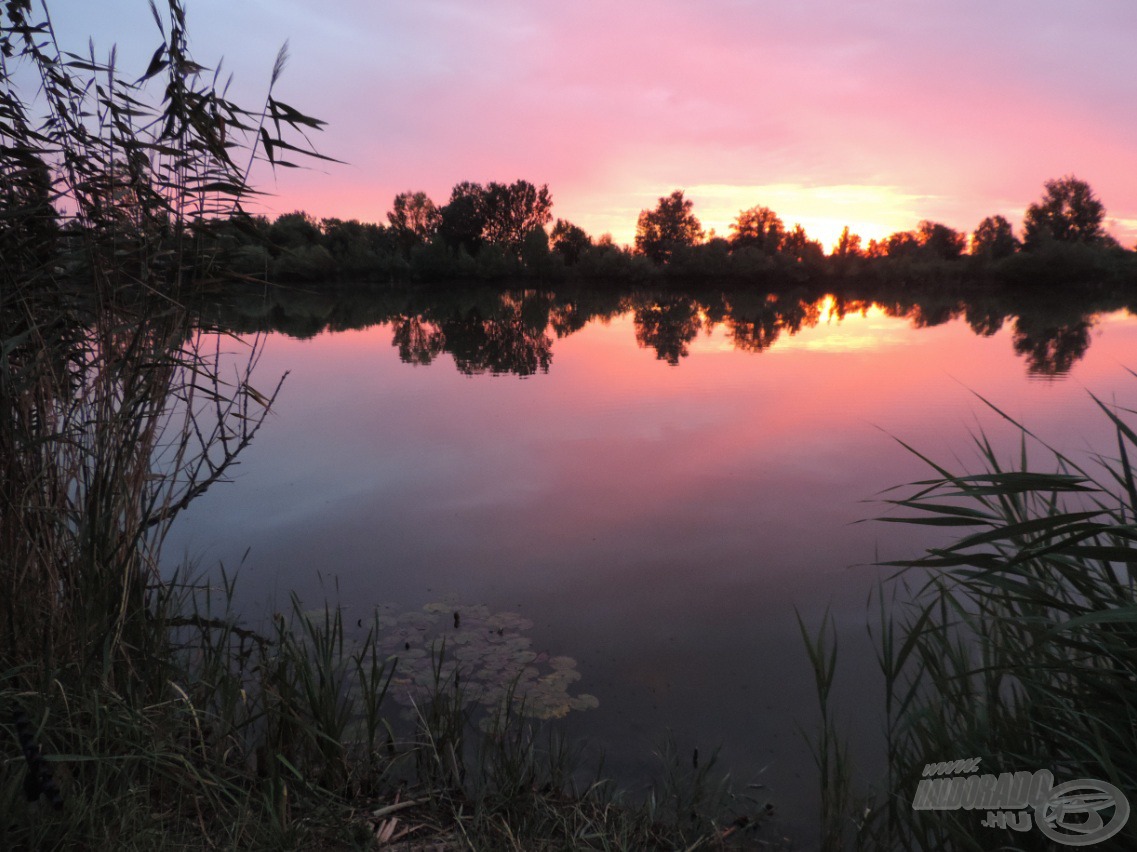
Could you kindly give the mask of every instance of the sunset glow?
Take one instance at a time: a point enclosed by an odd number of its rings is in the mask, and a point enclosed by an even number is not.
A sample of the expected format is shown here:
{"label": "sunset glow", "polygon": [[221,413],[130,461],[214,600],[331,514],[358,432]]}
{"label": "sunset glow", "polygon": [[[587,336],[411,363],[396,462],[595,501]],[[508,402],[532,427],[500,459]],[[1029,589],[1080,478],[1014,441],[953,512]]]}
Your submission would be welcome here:
{"label": "sunset glow", "polygon": [[[1033,826],[1057,844],[1137,837],[1122,782],[1137,761],[1130,702],[1137,671],[1132,577],[1137,443],[1137,1],[602,0],[11,0],[0,7],[0,388],[11,414],[0,419],[0,583],[12,603],[0,609],[0,689],[22,757],[5,758],[8,849],[32,849],[78,837],[92,850],[153,837],[158,847],[433,848],[835,848],[839,846],[985,848]],[[977,756],[1015,759],[976,776]],[[973,802],[956,797],[966,771]]]}
{"label": "sunset glow", "polygon": [[[738,210],[764,204],[829,247],[846,224],[867,242],[929,218],[969,233],[985,215],[1004,214],[1016,227],[1045,180],[1072,173],[1090,182],[1106,205],[1108,229],[1127,246],[1137,240],[1137,115],[1128,106],[1137,69],[1137,4],[1101,2],[1089,8],[1049,0],[914,6],[894,0],[869,4],[811,0],[790,5],[736,0],[550,4],[497,0],[470,6],[437,0],[396,5],[344,0],[331,12],[294,0],[235,4],[201,0],[190,9],[196,59],[235,72],[234,95],[249,103],[261,98],[276,49],[289,38],[292,59],[277,91],[281,98],[328,121],[319,149],[349,164],[260,175],[269,216],[302,207],[317,216],[383,221],[395,193],[414,188],[443,203],[456,182],[525,179],[551,187],[555,216],[570,219],[596,237],[609,231],[618,243],[631,243],[638,213],[675,188],[684,188],[705,228],[725,236]],[[112,0],[97,4],[73,4],[56,24],[64,40],[83,49],[90,33],[101,51],[118,41],[120,66],[143,66],[158,40],[144,0]]]}
{"label": "sunset glow", "polygon": [[720,184],[688,186],[687,195],[695,200],[697,213],[705,229],[714,229],[717,236],[729,237],[731,224],[741,210],[760,204],[777,212],[789,230],[800,222],[811,237],[822,242],[828,252],[835,244],[846,226],[865,240],[882,238],[894,232],[909,229],[922,217],[917,211],[928,199],[906,194],[896,187],[864,185],[809,186],[794,184],[778,184],[751,186]]}

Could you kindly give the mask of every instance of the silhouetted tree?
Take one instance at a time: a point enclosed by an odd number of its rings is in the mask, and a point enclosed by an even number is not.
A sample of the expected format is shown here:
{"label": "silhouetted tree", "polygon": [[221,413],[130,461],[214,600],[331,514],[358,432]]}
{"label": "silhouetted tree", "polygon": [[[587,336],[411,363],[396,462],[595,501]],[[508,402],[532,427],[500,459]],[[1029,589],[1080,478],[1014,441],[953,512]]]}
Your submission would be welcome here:
{"label": "silhouetted tree", "polygon": [[655,210],[642,210],[639,216],[635,240],[636,249],[650,259],[658,263],[667,263],[677,248],[693,246],[702,239],[703,233],[700,222],[692,213],[693,201],[684,198],[683,190],[676,190],[669,196],[660,198]]}
{"label": "silhouetted tree", "polygon": [[477,264],[475,258],[471,256],[463,245],[453,248],[440,237],[428,243],[416,245],[410,253],[408,260],[409,271],[413,279],[423,281],[465,280],[477,276]]}
{"label": "silhouetted tree", "polygon": [[771,210],[763,206],[757,206],[741,211],[730,227],[731,233],[729,240],[732,249],[736,250],[748,247],[755,248],[769,255],[773,255],[781,248],[785,233],[784,222]]}
{"label": "silhouetted tree", "polygon": [[274,221],[269,231],[269,237],[272,243],[278,248],[290,248],[313,247],[319,245],[321,241],[321,234],[319,226],[315,219],[304,211],[295,211],[280,216]]}
{"label": "silhouetted tree", "polygon": [[1018,249],[1019,245],[1009,221],[1001,215],[987,217],[980,223],[972,234],[971,243],[971,255],[992,259],[997,259],[1011,255]]}
{"label": "silhouetted tree", "polygon": [[399,247],[399,242],[393,230],[380,225],[353,220],[345,221],[333,218],[321,220],[321,227],[323,234],[322,243],[334,259],[341,272],[359,273],[365,271],[377,271],[381,265],[389,268],[389,261]]}
{"label": "silhouetted tree", "polygon": [[1102,225],[1105,213],[1104,206],[1087,183],[1071,175],[1059,179],[1047,181],[1045,185],[1046,192],[1041,200],[1029,206],[1024,217],[1024,229],[1023,248],[1029,250],[1049,241],[1093,244],[1102,242],[1105,235]]}
{"label": "silhouetted tree", "polygon": [[523,266],[531,274],[538,277],[546,277],[554,271],[554,266],[549,244],[549,236],[543,227],[534,227],[525,237],[522,243],[520,253]]}
{"label": "silhouetted tree", "polygon": [[966,242],[965,235],[945,225],[927,220],[919,222],[916,237],[924,255],[931,257],[948,260],[958,258],[963,252]]}
{"label": "silhouetted tree", "polygon": [[864,257],[864,252],[861,246],[861,237],[856,234],[852,234],[848,226],[845,226],[833,251],[831,256],[837,258],[845,258]]}
{"label": "silhouetted tree", "polygon": [[243,211],[231,215],[229,222],[238,241],[244,244],[265,245],[270,241],[272,223],[265,215],[249,215]]}
{"label": "silhouetted tree", "polygon": [[709,236],[706,241],[693,247],[683,249],[675,255],[672,261],[678,271],[686,275],[703,279],[708,279],[728,274],[731,269],[731,256],[729,243],[721,237]]}
{"label": "silhouetted tree", "polygon": [[516,255],[520,254],[522,244],[528,234],[538,228],[542,228],[551,221],[552,200],[546,184],[538,188],[523,179],[508,185],[492,182],[484,189],[483,202],[484,220],[482,238],[487,242],[507,248]]}
{"label": "silhouetted tree", "polygon": [[288,281],[325,281],[333,277],[337,271],[337,264],[328,251],[321,245],[291,248],[279,256],[272,265],[270,275],[273,280]]}
{"label": "silhouetted tree", "polygon": [[919,253],[920,245],[917,236],[912,232],[895,232],[884,241],[884,252],[886,256],[894,258],[913,257]]}
{"label": "silhouetted tree", "polygon": [[271,251],[275,258],[271,267],[271,278],[292,281],[314,281],[327,279],[335,274],[337,264],[323,244],[323,235],[317,222],[313,217],[301,210],[279,216],[269,229]]}
{"label": "silhouetted tree", "polygon": [[453,251],[463,248],[470,254],[476,256],[484,244],[496,245],[516,258],[520,256],[524,240],[534,229],[542,228],[551,221],[552,200],[546,184],[539,188],[523,179],[512,184],[490,183],[484,186],[469,182],[458,183],[452,190],[450,201],[440,212],[439,235]]}
{"label": "silhouetted tree", "polygon": [[816,263],[822,261],[824,257],[824,251],[820,243],[809,238],[803,226],[799,224],[795,224],[794,228],[785,234],[780,250],[782,254],[792,258],[799,263]]}
{"label": "silhouetted tree", "polygon": [[591,240],[583,229],[565,220],[557,219],[552,230],[551,239],[551,249],[561,255],[567,265],[573,265],[578,261],[582,253],[592,245]]}
{"label": "silhouetted tree", "polygon": [[469,182],[461,182],[453,187],[448,204],[439,210],[441,218],[438,228],[438,236],[455,252],[462,248],[473,257],[481,248],[486,221],[485,190],[480,184]]}
{"label": "silhouetted tree", "polygon": [[882,258],[888,256],[888,238],[883,238],[879,240],[875,239],[870,239],[865,250],[865,256],[868,258]]}
{"label": "silhouetted tree", "polygon": [[428,241],[434,237],[442,220],[442,216],[433,201],[423,192],[406,191],[395,196],[392,210],[387,214],[387,218],[394,233],[403,249],[408,252],[415,245]]}

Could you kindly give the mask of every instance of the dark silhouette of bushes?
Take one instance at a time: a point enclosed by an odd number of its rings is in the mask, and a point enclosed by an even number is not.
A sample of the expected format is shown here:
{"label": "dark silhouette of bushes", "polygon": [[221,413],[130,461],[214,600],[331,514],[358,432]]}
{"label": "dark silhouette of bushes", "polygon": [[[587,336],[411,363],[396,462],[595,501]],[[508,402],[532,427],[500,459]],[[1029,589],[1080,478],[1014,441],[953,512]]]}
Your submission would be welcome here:
{"label": "dark silhouette of bushes", "polygon": [[635,247],[617,247],[607,235],[594,239],[576,224],[559,219],[550,227],[552,200],[547,188],[524,181],[457,184],[441,208],[421,191],[397,194],[386,225],[331,219],[319,221],[299,210],[273,220],[249,216],[214,224],[206,238],[216,246],[219,266],[239,275],[312,284],[329,281],[394,282],[530,281],[542,285],[564,282],[735,281],[776,288],[853,278],[918,285],[963,286],[968,279],[978,286],[1087,286],[1132,281],[1137,267],[1133,253],[1122,248],[1100,228],[1105,209],[1085,182],[1069,177],[1046,183],[1046,196],[1027,210],[1023,243],[1003,215],[986,217],[970,236],[938,221],[923,220],[915,228],[864,242],[846,227],[830,255],[797,223],[791,229],[768,207],[755,206],[738,213],[727,238],[704,235],[692,202],[679,190],[660,198],[657,207],[640,212]]}

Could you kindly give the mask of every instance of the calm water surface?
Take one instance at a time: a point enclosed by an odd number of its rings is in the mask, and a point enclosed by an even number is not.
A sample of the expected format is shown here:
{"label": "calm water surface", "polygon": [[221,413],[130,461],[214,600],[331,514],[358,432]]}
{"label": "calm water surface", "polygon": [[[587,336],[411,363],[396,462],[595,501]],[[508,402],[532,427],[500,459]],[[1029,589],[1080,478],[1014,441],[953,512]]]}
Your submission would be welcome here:
{"label": "calm water surface", "polygon": [[365,621],[376,604],[412,609],[443,600],[520,612],[533,621],[533,648],[575,658],[583,677],[576,687],[599,698],[600,708],[570,715],[570,726],[608,753],[607,769],[634,783],[652,763],[651,751],[668,728],[683,750],[722,747],[721,761],[741,781],[761,782],[792,828],[815,822],[815,780],[799,727],[816,725],[816,701],[794,610],[815,626],[829,607],[841,634],[839,700],[867,775],[881,765],[876,752],[879,682],[865,634],[867,596],[880,574],[873,561],[913,556],[935,539],[928,531],[864,521],[886,510],[873,502],[884,489],[927,476],[926,468],[894,440],[900,438],[941,461],[977,464],[968,433],[980,422],[1012,457],[1018,449],[1005,425],[974,396],[980,393],[1065,449],[1110,448],[1108,424],[1093,412],[1087,390],[1132,405],[1137,387],[1122,366],[1137,366],[1137,322],[1124,312],[1098,316],[1089,333],[1089,348],[1063,377],[1038,378],[1014,349],[1010,325],[980,337],[961,318],[925,328],[874,307],[837,319],[828,299],[814,305],[814,325],[779,337],[761,353],[738,348],[729,326],[695,320],[702,330],[678,349],[658,343],[643,316],[624,311],[559,339],[551,329],[532,375],[470,373],[469,351],[456,357],[435,346],[429,358],[406,354],[407,329],[388,323],[301,339],[271,333],[259,371],[263,385],[290,371],[278,405],[229,485],[215,488],[188,512],[166,555],[241,567],[242,599],[256,610],[284,604],[293,589],[311,603],[334,596]]}

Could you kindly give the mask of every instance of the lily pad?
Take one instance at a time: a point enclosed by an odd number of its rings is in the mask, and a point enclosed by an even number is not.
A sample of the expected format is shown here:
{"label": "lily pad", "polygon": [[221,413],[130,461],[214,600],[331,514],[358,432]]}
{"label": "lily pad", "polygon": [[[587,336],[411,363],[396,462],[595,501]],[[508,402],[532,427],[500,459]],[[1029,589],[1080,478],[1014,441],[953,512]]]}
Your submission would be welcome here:
{"label": "lily pad", "polygon": [[439,690],[453,689],[456,680],[464,701],[494,709],[511,694],[517,711],[534,718],[560,718],[572,710],[592,709],[598,703],[593,695],[570,696],[569,686],[581,678],[572,657],[550,655],[548,651],[534,652],[531,639],[521,633],[532,628],[533,622],[514,612],[492,613],[485,605],[467,606],[451,600],[429,603],[420,610],[393,615],[387,611],[376,619],[382,633],[378,645],[396,661],[397,676],[392,680],[390,694],[403,704],[421,706]]}

